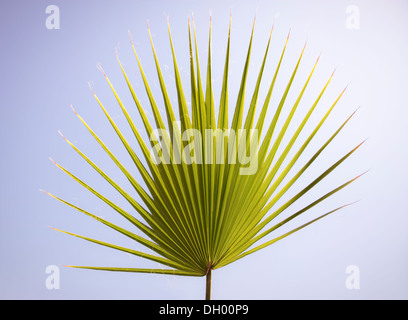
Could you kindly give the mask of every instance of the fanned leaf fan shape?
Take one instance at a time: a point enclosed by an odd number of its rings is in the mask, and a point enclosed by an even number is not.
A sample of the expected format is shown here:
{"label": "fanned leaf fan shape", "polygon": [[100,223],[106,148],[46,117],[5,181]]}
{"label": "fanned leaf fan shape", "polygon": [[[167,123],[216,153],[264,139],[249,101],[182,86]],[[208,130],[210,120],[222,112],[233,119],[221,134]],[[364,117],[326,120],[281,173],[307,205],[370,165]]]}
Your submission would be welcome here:
{"label": "fanned leaf fan shape", "polygon": [[[345,91],[340,92],[309,135],[302,132],[334,75],[329,78],[299,124],[294,122],[293,118],[317,66],[319,58],[313,66],[300,92],[294,93],[292,88],[306,45],[301,52],[277,105],[271,105],[271,99],[284,58],[289,36],[283,45],[264,101],[259,95],[261,82],[265,73],[270,73],[265,68],[273,30],[272,28],[249,105],[245,114],[245,100],[255,25],[254,21],[235,106],[230,104],[229,87],[231,18],[230,18],[220,98],[219,102],[215,101],[212,74],[211,19],[209,34],[206,79],[201,79],[201,69],[194,21],[188,20],[191,111],[182,84],[169,24],[168,29],[177,95],[177,107],[171,103],[149,27],[149,35],[162,97],[154,97],[131,37],[131,43],[150,106],[142,105],[117,54],[117,60],[130,93],[142,121],[142,127],[136,125],[107,75],[101,70],[124,115],[144,158],[140,158],[96,94],[91,92],[129,155],[143,180],[145,188],[116,157],[82,117],[73,109],[74,113],[134,188],[140,200],[130,195],[70,141],[64,137],[66,141],[92,169],[107,181],[131,206],[131,212],[123,209],[66,168],[52,160],[56,166],[130,222],[136,230],[127,230],[48,192],[54,198],[137,242],[155,254],[149,254],[57,229],[62,232],[91,242],[153,261],[166,267],[161,269],[74,266],[70,267],[99,270],[167,274],[189,276],[207,276],[206,298],[210,299],[211,271],[227,265],[268,246],[346,206],[340,206],[285,233],[270,238],[266,237],[291,220],[304,213],[356,180],[358,176],[325,193],[306,206],[276,223],[276,217],[287,212],[296,201],[311,190],[358,149],[361,142],[302,189],[278,206],[278,202],[302,176],[340,132],[354,114],[350,115],[303,165],[293,173],[294,166],[325,122]],[[236,160],[245,158],[249,164],[256,163],[256,171],[243,173],[249,167]],[[166,119],[162,117],[157,99],[164,100]],[[267,111],[275,108],[271,123],[265,123]],[[145,112],[150,107],[155,123],[151,123]],[[144,130],[150,140],[145,142],[139,130]],[[297,148],[294,142],[304,137],[304,142]],[[289,105],[289,94],[294,94],[295,102]],[[288,129],[290,125],[296,126],[290,137]],[[229,109],[233,108],[233,119],[228,119]],[[257,119],[256,114],[257,108],[262,108]],[[283,117],[284,107],[289,113]],[[137,228],[143,235],[135,234]],[[230,156],[235,152],[237,159]]]}

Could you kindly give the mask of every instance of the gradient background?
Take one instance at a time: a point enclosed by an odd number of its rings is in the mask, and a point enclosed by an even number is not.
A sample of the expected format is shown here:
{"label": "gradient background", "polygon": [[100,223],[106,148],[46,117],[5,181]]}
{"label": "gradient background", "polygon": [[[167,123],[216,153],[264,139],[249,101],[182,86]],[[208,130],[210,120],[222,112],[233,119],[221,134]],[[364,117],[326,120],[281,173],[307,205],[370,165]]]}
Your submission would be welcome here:
{"label": "gradient background", "polygon": [[[305,41],[308,45],[289,102],[293,100],[318,55],[323,53],[314,77],[299,109],[299,116],[303,114],[333,70],[337,67],[334,79],[305,130],[309,130],[346,84],[350,85],[338,106],[300,163],[304,162],[334,129],[357,107],[361,107],[347,127],[290,194],[302,187],[326,167],[368,136],[364,146],[289,212],[313,200],[325,191],[368,169],[368,174],[290,225],[295,226],[339,205],[357,200],[361,201],[261,251],[213,273],[213,299],[408,299],[408,212],[406,199],[408,187],[407,158],[408,109],[406,105],[408,53],[408,3],[402,0],[368,1],[121,1],[21,1],[1,0],[0,5],[0,91],[0,141],[1,148],[0,171],[0,299],[203,299],[205,282],[202,278],[102,272],[64,268],[63,264],[134,267],[158,267],[157,264],[56,232],[50,226],[138,249],[139,245],[40,192],[44,189],[123,226],[129,226],[100,201],[64,174],[47,159],[51,157],[124,207],[129,207],[57,134],[58,129],[129,190],[125,181],[70,109],[71,103],[76,109],[128,167],[138,176],[89,90],[88,81],[126,134],[125,120],[96,64],[101,63],[136,121],[140,122],[115,57],[115,48],[119,46],[119,55],[143,104],[149,108],[128,36],[130,31],[158,102],[162,104],[146,27],[148,17],[159,57],[171,97],[176,98],[165,14],[169,14],[176,53],[187,95],[189,86],[187,18],[194,11],[204,78],[210,10],[213,17],[214,88],[218,104],[230,9],[233,13],[232,28],[230,104],[235,102],[254,14],[257,18],[247,94],[248,102],[254,85],[274,16],[276,23],[260,98],[264,98],[289,27],[292,31],[276,93],[281,93]],[[60,269],[60,290],[50,290],[45,287],[47,265],[57,265]],[[52,4],[60,8],[60,30],[47,30],[45,8]],[[357,5],[360,10],[360,30],[350,30],[345,26],[347,5]],[[354,264],[360,269],[360,290],[346,289],[346,267]],[[274,94],[272,112],[280,94]]]}

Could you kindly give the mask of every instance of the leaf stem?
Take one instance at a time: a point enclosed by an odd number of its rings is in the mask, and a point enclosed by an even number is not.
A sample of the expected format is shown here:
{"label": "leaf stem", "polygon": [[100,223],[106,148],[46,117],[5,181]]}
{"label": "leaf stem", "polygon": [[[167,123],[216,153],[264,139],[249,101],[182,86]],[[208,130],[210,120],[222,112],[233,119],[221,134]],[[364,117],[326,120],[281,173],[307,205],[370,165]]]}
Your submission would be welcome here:
{"label": "leaf stem", "polygon": [[205,300],[211,300],[211,289],[212,271],[212,266],[210,265],[207,270],[206,277],[206,287]]}

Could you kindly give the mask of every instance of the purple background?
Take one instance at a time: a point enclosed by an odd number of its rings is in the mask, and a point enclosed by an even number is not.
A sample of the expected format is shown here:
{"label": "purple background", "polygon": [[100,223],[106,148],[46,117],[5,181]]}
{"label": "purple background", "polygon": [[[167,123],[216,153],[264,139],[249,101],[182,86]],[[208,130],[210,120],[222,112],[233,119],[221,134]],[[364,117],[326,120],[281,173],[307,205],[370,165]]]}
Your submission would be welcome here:
{"label": "purple background", "polygon": [[[96,64],[101,63],[136,121],[140,122],[115,57],[115,48],[119,46],[119,55],[142,102],[149,109],[127,32],[130,31],[157,100],[162,106],[146,25],[148,19],[171,98],[176,99],[165,15],[169,15],[174,43],[184,86],[189,87],[187,19],[194,12],[198,35],[203,77],[206,63],[209,11],[213,18],[214,88],[218,104],[225,51],[229,14],[232,7],[232,42],[230,100],[232,105],[236,97],[254,15],[257,16],[251,68],[246,99],[250,98],[274,16],[277,16],[261,96],[263,100],[289,27],[292,31],[277,92],[281,92],[306,38],[308,45],[293,90],[299,89],[318,55],[324,53],[300,109],[304,111],[336,67],[336,74],[312,120],[316,121],[349,81],[349,88],[308,153],[303,158],[303,163],[329,133],[360,105],[359,111],[344,131],[294,190],[302,186],[346,152],[368,136],[367,143],[301,203],[307,203],[323,192],[368,169],[368,174],[291,225],[295,226],[339,205],[361,199],[358,203],[307,228],[257,253],[213,273],[213,299],[408,299],[407,252],[408,207],[405,199],[408,181],[406,165],[408,156],[407,143],[408,113],[406,104],[408,5],[406,1],[180,1],[4,1],[0,1],[0,109],[0,141],[1,151],[0,178],[0,299],[203,299],[205,279],[155,275],[101,272],[63,268],[63,264],[134,267],[158,267],[157,264],[56,232],[50,226],[137,249],[141,248],[108,228],[39,192],[44,189],[123,226],[129,226],[95,197],[65,175],[48,160],[50,156],[119,204],[128,207],[118,194],[89,168],[58,134],[58,129],[128,189],[125,181],[70,109],[71,104],[131,170],[138,176],[89,90],[88,82],[127,134],[125,120]],[[45,287],[47,265],[58,265],[60,270],[60,290],[50,290]],[[60,8],[60,30],[47,30],[45,8],[52,4]],[[357,5],[360,10],[360,30],[350,30],[345,26],[347,5]],[[346,289],[346,267],[354,264],[360,268],[360,290]],[[279,94],[270,102],[276,104]]]}

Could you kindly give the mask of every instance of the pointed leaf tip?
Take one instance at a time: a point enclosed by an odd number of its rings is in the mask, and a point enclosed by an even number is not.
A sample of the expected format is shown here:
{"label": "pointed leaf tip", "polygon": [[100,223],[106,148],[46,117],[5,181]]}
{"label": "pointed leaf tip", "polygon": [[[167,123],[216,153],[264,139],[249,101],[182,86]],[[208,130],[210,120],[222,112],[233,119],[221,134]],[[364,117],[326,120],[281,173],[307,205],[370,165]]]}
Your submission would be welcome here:
{"label": "pointed leaf tip", "polygon": [[94,90],[93,92],[92,83],[90,82],[88,82],[88,85],[93,95],[96,96]]}
{"label": "pointed leaf tip", "polygon": [[40,191],[45,193],[50,196],[54,198],[56,198],[53,194],[47,191],[40,189]]}
{"label": "pointed leaf tip", "polygon": [[357,199],[359,200],[356,200],[344,206],[350,206],[355,204],[361,201],[361,199]]}
{"label": "pointed leaf tip", "polygon": [[369,138],[370,137],[366,137],[360,144],[361,145],[365,143]]}
{"label": "pointed leaf tip", "polygon": [[[356,176],[353,180],[353,181],[356,180],[364,175],[370,171],[370,169],[367,169],[367,170],[360,174]],[[363,142],[360,144],[361,145]]]}
{"label": "pointed leaf tip", "polygon": [[77,113],[72,104],[70,106],[72,110],[75,114],[75,115],[79,117],[78,113]]}
{"label": "pointed leaf tip", "polygon": [[68,139],[64,136],[60,130],[58,130],[58,132],[63,139],[67,142],[69,143]]}
{"label": "pointed leaf tip", "polygon": [[39,189],[39,191],[45,193],[49,195],[52,195],[50,193],[42,189]]}
{"label": "pointed leaf tip", "polygon": [[97,69],[102,72],[105,77],[106,79],[107,77],[107,76],[100,64],[98,61],[97,65]]}
{"label": "pointed leaf tip", "polygon": [[[337,67],[335,68],[334,69],[330,77],[331,79],[333,77],[337,69]],[[346,85],[346,87],[347,87],[347,86]]]}
{"label": "pointed leaf tip", "polygon": [[285,45],[288,43],[291,32],[291,28],[290,26],[288,34],[286,38]]}
{"label": "pointed leaf tip", "polygon": [[274,26],[278,16],[279,16],[279,13],[276,13],[273,17],[273,22],[272,26]]}
{"label": "pointed leaf tip", "polygon": [[134,45],[133,40],[131,35],[130,30],[128,30],[128,34],[130,39],[131,45],[134,49]]}

